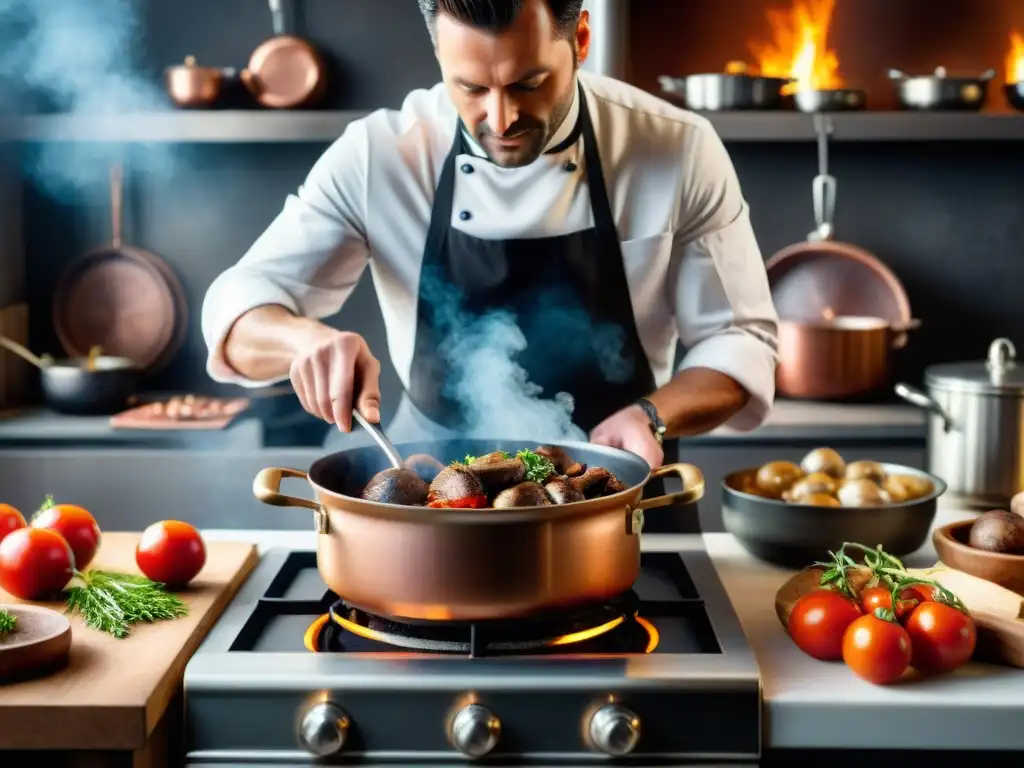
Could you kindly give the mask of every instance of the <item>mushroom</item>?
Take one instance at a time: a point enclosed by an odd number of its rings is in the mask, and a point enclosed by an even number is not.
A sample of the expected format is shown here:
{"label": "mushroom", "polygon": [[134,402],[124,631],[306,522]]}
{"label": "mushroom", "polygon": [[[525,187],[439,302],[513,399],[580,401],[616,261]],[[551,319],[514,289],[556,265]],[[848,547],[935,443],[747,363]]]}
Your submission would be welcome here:
{"label": "mushroom", "polygon": [[573,479],[574,484],[583,493],[586,498],[593,498],[602,495],[609,481],[613,477],[609,470],[602,467],[590,467],[581,475]]}
{"label": "mushroom", "polygon": [[786,491],[781,495],[784,500],[792,502],[801,502],[804,497],[811,495],[834,495],[838,483],[829,475],[822,472],[816,472],[797,481]]}
{"label": "mushroom", "polygon": [[841,505],[845,507],[877,507],[890,503],[890,499],[887,493],[880,488],[878,484],[867,479],[846,480],[838,490],[837,497]]}
{"label": "mushroom", "polygon": [[626,490],[626,486],[620,481],[614,473],[609,472],[609,477],[605,485],[605,493],[608,494],[620,493]]}
{"label": "mushroom", "polygon": [[362,493],[362,498],[372,502],[414,506],[422,506],[426,503],[429,490],[427,484],[416,471],[408,468],[388,468],[374,475],[367,484]]}
{"label": "mushroom", "polygon": [[484,495],[483,485],[479,477],[465,465],[457,464],[448,467],[438,474],[429,487],[428,502],[441,501],[450,501]]}
{"label": "mushroom", "polygon": [[840,502],[833,496],[823,493],[813,493],[802,496],[795,502],[800,505],[826,507],[837,507],[841,506]]}
{"label": "mushroom", "polygon": [[853,462],[847,466],[845,477],[849,480],[859,480],[864,479],[869,480],[880,486],[885,482],[886,474],[885,470],[878,462],[862,460]]}
{"label": "mushroom", "polygon": [[505,508],[547,506],[552,504],[543,487],[537,483],[531,481],[527,481],[502,491],[495,499],[493,504],[494,508]]}
{"label": "mushroom", "polygon": [[756,486],[764,496],[777,499],[797,481],[803,476],[803,470],[794,463],[787,461],[775,461],[766,464],[759,468],[755,477]]}
{"label": "mushroom", "polygon": [[585,499],[584,493],[580,490],[572,479],[565,477],[555,477],[547,481],[544,488],[551,500],[556,504],[564,504],[582,501]]}
{"label": "mushroom", "polygon": [[1002,510],[993,510],[980,515],[971,526],[968,542],[971,547],[992,552],[1014,554],[1024,553],[1024,519],[1015,513]]}
{"label": "mushroom", "polygon": [[524,482],[526,475],[526,466],[520,458],[509,458],[503,453],[497,453],[478,458],[467,466],[480,480],[487,495],[493,495],[508,487]]}
{"label": "mushroom", "polygon": [[558,473],[570,477],[576,477],[583,474],[587,466],[577,462],[562,448],[555,446],[540,446],[533,452],[551,461]]}

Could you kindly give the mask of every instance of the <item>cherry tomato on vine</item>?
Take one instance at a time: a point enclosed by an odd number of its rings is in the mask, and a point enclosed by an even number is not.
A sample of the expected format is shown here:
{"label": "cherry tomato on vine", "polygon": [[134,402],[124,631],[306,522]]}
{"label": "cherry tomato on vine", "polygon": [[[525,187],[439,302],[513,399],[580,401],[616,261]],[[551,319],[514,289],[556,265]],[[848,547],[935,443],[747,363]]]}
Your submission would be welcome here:
{"label": "cherry tomato on vine", "polygon": [[873,614],[865,614],[850,624],[845,633],[842,644],[842,657],[851,670],[859,677],[870,682],[881,685],[893,682],[899,678],[909,666],[912,652],[911,638],[906,629],[896,622],[880,618]]}
{"label": "cherry tomato on vine", "polygon": [[[873,613],[877,608],[892,610],[892,601],[890,589],[884,586],[875,586],[864,589],[861,594],[861,605],[865,613]],[[922,601],[920,597],[909,589],[905,589],[900,592],[901,599],[897,601],[895,613],[897,620],[901,621],[906,616]]]}
{"label": "cherry tomato on vine", "polygon": [[921,604],[912,612],[906,622],[906,628],[912,643],[912,655],[911,666],[924,673],[937,674],[952,671],[967,662],[973,655],[977,639],[976,627],[972,618],[956,608],[942,602],[930,601]]}
{"label": "cherry tomato on vine", "polygon": [[821,589],[810,592],[799,599],[793,607],[787,625],[788,631],[797,646],[810,656],[822,660],[838,660],[842,658],[842,646],[844,633],[849,625],[861,615],[861,609],[857,604],[835,591]]}
{"label": "cherry tomato on vine", "polygon": [[83,507],[70,504],[55,504],[49,495],[37,514],[31,521],[31,527],[51,530],[59,534],[68,542],[74,557],[73,566],[80,571],[84,571],[94,558],[100,545],[101,537],[100,529],[94,517]]}
{"label": "cherry tomato on vine", "polygon": [[6,535],[18,529],[26,526],[26,520],[18,509],[10,505],[0,503],[0,541],[2,541]]}

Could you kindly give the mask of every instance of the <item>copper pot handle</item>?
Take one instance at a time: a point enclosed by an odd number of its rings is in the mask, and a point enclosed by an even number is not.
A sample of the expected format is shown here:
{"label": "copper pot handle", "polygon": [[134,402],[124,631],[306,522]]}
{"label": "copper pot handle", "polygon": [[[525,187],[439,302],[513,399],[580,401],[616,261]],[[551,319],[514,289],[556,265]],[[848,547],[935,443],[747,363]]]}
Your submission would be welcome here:
{"label": "copper pot handle", "polygon": [[703,497],[705,489],[705,482],[702,472],[694,465],[682,463],[676,463],[663,466],[652,471],[649,480],[672,474],[676,475],[683,481],[683,487],[681,491],[652,498],[641,500],[635,509],[642,510],[667,506],[673,504],[690,504],[699,500]]}
{"label": "copper pot handle", "polygon": [[280,490],[282,480],[287,477],[306,479],[307,473],[299,470],[284,468],[265,468],[258,473],[253,482],[253,492],[256,498],[263,503],[274,506],[307,508],[316,511],[320,511],[320,505],[314,501],[282,494]]}
{"label": "copper pot handle", "polygon": [[908,332],[912,330],[918,330],[921,326],[921,320],[914,318],[905,322],[895,323],[889,326],[892,333],[892,349],[901,349],[905,347],[908,341]]}

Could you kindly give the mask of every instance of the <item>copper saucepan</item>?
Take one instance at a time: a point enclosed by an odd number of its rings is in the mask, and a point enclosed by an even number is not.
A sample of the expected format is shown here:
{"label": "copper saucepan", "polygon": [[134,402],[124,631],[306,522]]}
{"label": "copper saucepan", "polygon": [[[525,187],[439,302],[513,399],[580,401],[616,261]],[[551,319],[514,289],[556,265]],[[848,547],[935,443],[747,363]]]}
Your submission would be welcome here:
{"label": "copper saucepan", "polygon": [[[630,590],[639,574],[641,532],[645,510],[676,504],[692,505],[704,495],[704,479],[699,469],[689,464],[671,464],[652,471],[644,460],[626,451],[580,443],[561,443],[562,447],[578,462],[610,469],[628,489],[620,493],[566,505],[498,510],[447,510],[369,502],[359,496],[373,474],[391,465],[376,445],[347,450],[321,458],[307,471],[269,467],[258,474],[253,485],[255,496],[266,504],[312,510],[317,534],[318,570],[330,589],[351,605],[379,615],[405,619],[461,621],[514,618],[544,610],[604,600]],[[511,453],[537,446],[509,440],[454,440],[396,446],[404,457],[425,453],[445,463],[468,454],[481,455],[502,449]],[[653,478],[677,474],[683,481],[682,491],[644,500],[643,487]],[[279,488],[284,477],[305,478],[313,489],[315,500],[283,495]]]}
{"label": "copper saucepan", "polygon": [[780,320],[778,338],[780,362],[777,371],[777,388],[788,397],[810,399],[838,399],[875,391],[888,384],[891,370],[891,352],[906,344],[906,331],[919,326],[919,321],[897,324],[879,317],[846,315],[826,316],[818,321]]}
{"label": "copper saucepan", "polygon": [[247,68],[240,73],[242,83],[261,105],[268,108],[287,109],[313,105],[323,97],[326,89],[326,67],[322,56],[318,49],[306,39],[285,32],[286,27],[282,0],[268,0],[272,15],[274,36],[260,44],[252,53]]}

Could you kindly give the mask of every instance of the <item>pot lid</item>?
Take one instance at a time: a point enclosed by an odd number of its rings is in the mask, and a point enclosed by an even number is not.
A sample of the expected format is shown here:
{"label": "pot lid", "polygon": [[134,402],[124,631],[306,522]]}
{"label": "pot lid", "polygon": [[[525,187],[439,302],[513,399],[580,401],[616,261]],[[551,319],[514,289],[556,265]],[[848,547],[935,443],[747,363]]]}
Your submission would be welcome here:
{"label": "pot lid", "polygon": [[1024,366],[1017,364],[1015,345],[1008,339],[999,337],[990,344],[986,361],[959,362],[938,365],[928,368],[925,373],[925,380],[928,385],[944,390],[996,393],[1014,393],[1024,390]]}

